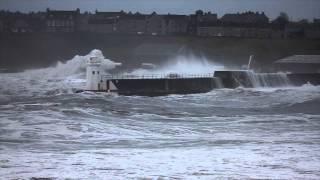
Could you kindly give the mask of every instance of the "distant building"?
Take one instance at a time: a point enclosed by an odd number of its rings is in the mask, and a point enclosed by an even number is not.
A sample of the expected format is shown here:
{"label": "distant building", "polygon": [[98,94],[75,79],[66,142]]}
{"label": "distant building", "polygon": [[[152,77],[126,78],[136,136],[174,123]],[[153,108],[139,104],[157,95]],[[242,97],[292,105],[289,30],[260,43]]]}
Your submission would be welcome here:
{"label": "distant building", "polygon": [[212,14],[211,12],[207,12],[209,13],[206,13],[202,16],[199,17],[199,21],[201,22],[208,23],[212,24],[217,23],[218,19],[218,18],[217,14]]}
{"label": "distant building", "polygon": [[199,31],[199,27],[208,27],[217,26],[218,22],[218,18],[217,14],[212,14],[211,12],[205,13],[203,11],[199,10],[195,13],[196,14],[190,15],[188,22],[188,26],[187,28],[188,34],[196,35],[199,34],[198,29]]}
{"label": "distant building", "polygon": [[302,20],[298,22],[290,22],[286,16],[281,15],[270,23],[269,18],[263,13],[250,12],[231,14],[225,14],[222,18],[218,19],[218,15],[210,12],[204,12],[198,9],[194,14],[188,15],[160,15],[155,12],[147,15],[138,13],[132,14],[131,12],[127,13],[123,11],[113,12],[102,12],[96,11],[93,15],[89,12],[81,13],[79,9],[72,11],[48,10],[45,12],[32,12],[27,14],[19,12],[0,11],[0,32],[13,32],[17,33],[32,32],[82,32],[105,33],[116,33],[144,35],[187,35],[221,37],[258,38],[297,38],[320,39],[320,19],[314,19],[312,23],[309,23],[308,20]]}
{"label": "distant building", "polygon": [[76,30],[77,18],[80,14],[80,10],[78,9],[75,11],[61,11],[51,10],[47,9],[46,20],[46,31],[49,32],[75,32]]}
{"label": "distant building", "polygon": [[320,55],[295,55],[287,57],[276,61],[274,64],[278,70],[287,72],[287,71],[291,72],[300,73],[320,73]]}
{"label": "distant building", "polygon": [[32,31],[35,32],[45,32],[46,30],[46,22],[44,13],[37,13],[39,14],[35,14],[28,18],[28,22],[32,28]]}
{"label": "distant building", "polygon": [[197,35],[200,36],[223,37],[228,37],[251,38],[274,38],[280,35],[273,33],[273,31],[269,26],[268,28],[269,21],[268,17],[264,13],[260,13],[246,12],[247,13],[235,14],[227,14],[223,16],[220,20],[213,18],[215,17],[209,19],[211,20],[207,21],[204,14],[203,18],[198,19]]}
{"label": "distant building", "polygon": [[122,11],[110,12],[102,12],[96,11],[95,14],[95,16],[101,19],[118,19],[122,16],[126,14]]}
{"label": "distant building", "polygon": [[198,25],[197,15],[190,15],[189,17],[187,29],[188,34],[193,35],[197,35],[197,31]]}
{"label": "distant building", "polygon": [[25,20],[23,19],[19,19],[15,21],[11,28],[11,32],[20,33],[34,32],[33,31],[33,30],[29,23]]}
{"label": "distant building", "polygon": [[3,22],[0,18],[0,32],[4,32],[4,20]]}
{"label": "distant building", "polygon": [[116,21],[113,19],[100,19],[90,18],[88,21],[88,30],[86,31],[90,32],[105,33],[112,33],[116,31]]}
{"label": "distant building", "polygon": [[165,34],[170,35],[187,34],[188,23],[188,19],[187,16],[183,15],[172,15],[168,14],[170,15],[165,15],[164,18],[165,24],[164,22],[165,28]]}
{"label": "distant building", "polygon": [[131,15],[133,14],[128,14],[121,16],[118,23],[117,24],[117,28],[119,33],[136,34],[145,34],[146,32],[146,25],[147,15],[144,15],[136,13],[137,14]]}
{"label": "distant building", "polygon": [[221,18],[221,22],[225,25],[253,25],[258,26],[265,25],[269,23],[269,18],[263,13],[246,12],[247,13],[230,14],[226,14]]}
{"label": "distant building", "polygon": [[149,16],[148,17],[146,21],[146,34],[157,35],[164,35],[165,33],[165,26],[164,17],[161,15],[159,15],[154,12]]}
{"label": "distant building", "polygon": [[79,14],[78,18],[77,16],[77,20],[76,23],[77,21],[76,27],[77,25],[77,31],[82,32],[88,32],[90,31],[89,20],[93,15],[87,12],[83,14]]}
{"label": "distant building", "polygon": [[79,24],[81,31],[84,30],[88,31],[89,32],[108,33],[112,33],[117,31],[117,23],[122,15],[124,15],[124,12],[101,12],[95,11],[97,12],[93,15],[87,16],[87,24],[85,27],[82,20],[81,26],[80,24]]}

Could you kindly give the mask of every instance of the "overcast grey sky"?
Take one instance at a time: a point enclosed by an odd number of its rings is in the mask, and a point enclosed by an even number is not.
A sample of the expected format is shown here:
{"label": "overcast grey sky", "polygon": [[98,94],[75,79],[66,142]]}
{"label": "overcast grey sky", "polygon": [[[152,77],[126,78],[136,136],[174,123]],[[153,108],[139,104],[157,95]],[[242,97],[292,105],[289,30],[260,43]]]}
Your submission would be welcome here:
{"label": "overcast grey sky", "polygon": [[47,7],[53,9],[61,9],[66,10],[80,8],[82,12],[85,11],[92,11],[96,10],[103,11],[118,11],[122,10],[135,12],[137,11],[145,13],[149,13],[153,11],[160,13],[190,14],[191,13],[198,9],[202,9],[206,11],[210,11],[216,13],[220,16],[226,13],[231,13],[247,11],[249,10],[254,11],[263,11],[271,18],[275,18],[281,12],[287,12],[291,20],[299,20],[305,18],[311,19],[316,18],[320,18],[320,0],[0,0],[0,9],[17,11],[17,10],[25,12],[34,11],[45,10]]}

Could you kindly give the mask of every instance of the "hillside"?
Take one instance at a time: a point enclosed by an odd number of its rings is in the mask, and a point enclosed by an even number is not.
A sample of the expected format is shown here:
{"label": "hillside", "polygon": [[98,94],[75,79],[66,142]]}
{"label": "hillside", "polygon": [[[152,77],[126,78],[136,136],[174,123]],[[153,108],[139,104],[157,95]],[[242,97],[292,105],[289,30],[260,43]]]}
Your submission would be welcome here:
{"label": "hillside", "polygon": [[106,57],[124,63],[124,68],[129,67],[136,66],[142,62],[162,63],[166,61],[171,57],[178,55],[192,54],[205,57],[212,61],[230,65],[237,65],[246,64],[250,54],[255,55],[254,68],[267,67],[274,61],[280,58],[294,54],[320,54],[320,40],[294,39],[249,39],[227,38],[208,38],[180,36],[143,36],[121,35],[95,34],[82,34],[78,33],[72,34],[52,34],[44,33],[42,34],[0,34],[0,68],[19,69],[42,67],[46,67],[54,64],[58,61],[66,61],[76,55],[85,55],[93,49],[101,49]]}

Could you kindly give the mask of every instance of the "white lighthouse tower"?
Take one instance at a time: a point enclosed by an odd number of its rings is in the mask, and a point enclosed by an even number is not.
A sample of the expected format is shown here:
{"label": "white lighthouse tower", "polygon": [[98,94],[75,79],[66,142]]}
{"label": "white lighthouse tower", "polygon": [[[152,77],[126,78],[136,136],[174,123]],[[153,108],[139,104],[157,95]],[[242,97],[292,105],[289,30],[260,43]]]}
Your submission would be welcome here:
{"label": "white lighthouse tower", "polygon": [[87,90],[92,91],[96,91],[101,90],[100,85],[102,69],[101,68],[102,60],[98,57],[94,55],[92,55],[91,57],[90,55],[88,62],[87,61],[86,75],[87,83],[86,81]]}

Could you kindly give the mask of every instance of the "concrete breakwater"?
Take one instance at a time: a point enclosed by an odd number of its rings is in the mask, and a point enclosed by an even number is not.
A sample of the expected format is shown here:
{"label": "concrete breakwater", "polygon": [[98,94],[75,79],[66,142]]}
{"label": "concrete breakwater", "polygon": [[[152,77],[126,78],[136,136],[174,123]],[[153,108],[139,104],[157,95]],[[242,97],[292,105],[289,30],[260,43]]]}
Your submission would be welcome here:
{"label": "concrete breakwater", "polygon": [[215,71],[215,73],[207,76],[184,76],[167,76],[163,77],[153,76],[142,76],[140,77],[136,76],[131,78],[119,76],[115,78],[107,76],[103,78],[97,83],[97,89],[92,89],[93,91],[106,92],[114,92],[121,95],[131,95],[154,96],[173,94],[181,94],[204,93],[208,92],[214,89],[225,88],[235,88],[239,87],[250,88],[281,87],[300,86],[309,83],[313,85],[320,85],[320,74],[315,73],[305,74],[296,74],[274,73],[255,73],[252,71],[243,70],[243,71],[238,70],[234,71],[225,70],[223,71]]}
{"label": "concrete breakwater", "polygon": [[240,86],[245,87],[253,88],[266,87],[279,87],[296,86],[300,86],[309,83],[313,85],[320,85],[320,73],[288,73],[290,74],[284,73],[255,73],[252,71],[216,71],[214,75],[215,78],[220,78],[222,83],[225,88],[235,88]]}
{"label": "concrete breakwater", "polygon": [[211,91],[212,89],[219,88],[217,83],[217,79],[212,77],[211,78],[207,77],[208,78],[182,78],[172,79],[168,78],[158,79],[130,79],[110,80],[117,88],[117,93],[124,95],[142,95],[153,96],[171,94],[184,94],[201,93],[205,93]]}

